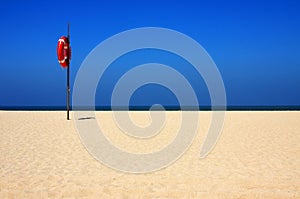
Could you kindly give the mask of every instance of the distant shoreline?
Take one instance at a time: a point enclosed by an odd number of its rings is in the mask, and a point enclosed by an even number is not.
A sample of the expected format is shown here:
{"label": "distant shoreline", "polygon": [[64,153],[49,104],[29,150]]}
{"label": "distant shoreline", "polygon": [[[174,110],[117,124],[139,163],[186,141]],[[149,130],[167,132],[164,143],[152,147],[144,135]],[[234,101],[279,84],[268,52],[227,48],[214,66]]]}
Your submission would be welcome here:
{"label": "distant shoreline", "polygon": [[[300,106],[227,106],[225,111],[300,111]],[[66,110],[66,106],[0,106],[0,110],[17,111],[61,111]],[[181,110],[192,111],[212,111],[212,110],[211,106],[189,107],[169,106],[165,106],[167,107],[164,107],[166,111],[177,111]],[[96,105],[95,110],[100,111],[109,111],[116,110],[125,111],[129,109],[126,107],[114,107],[112,110],[112,107],[108,106],[97,106]],[[130,105],[129,110],[134,111],[148,111],[150,108],[150,106],[131,106]],[[79,107],[81,108],[76,108],[76,110],[94,110],[94,107]],[[224,110],[224,108],[220,107],[221,108],[215,107],[214,110]],[[72,111],[72,106],[71,109]]]}

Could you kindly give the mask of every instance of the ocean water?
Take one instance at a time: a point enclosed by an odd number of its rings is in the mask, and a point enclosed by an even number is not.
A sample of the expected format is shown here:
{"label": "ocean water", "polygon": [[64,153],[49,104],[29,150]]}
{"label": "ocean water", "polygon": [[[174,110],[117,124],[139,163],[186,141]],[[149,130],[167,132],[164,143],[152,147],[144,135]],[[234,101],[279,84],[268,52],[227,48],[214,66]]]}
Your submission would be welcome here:
{"label": "ocean water", "polygon": [[[227,106],[226,109],[228,111],[288,111],[300,111],[300,106]],[[8,110],[29,111],[59,111],[66,110],[66,106],[0,106],[0,110]],[[147,111],[152,107],[148,106],[130,106],[129,108],[125,107],[113,107],[113,108],[109,106],[96,106],[95,108],[93,107],[78,107],[74,110],[93,110],[93,109],[101,111],[122,110],[127,111],[125,110],[142,111]],[[191,106],[189,107],[169,106],[165,106],[164,109],[168,111],[175,111],[179,110],[194,111],[200,110],[203,111],[211,111],[213,107],[209,106],[205,106],[195,107]],[[214,110],[224,110],[224,108],[222,107],[214,107],[213,111]],[[154,110],[162,110],[160,109],[151,109]],[[72,106],[71,109],[72,111]]]}

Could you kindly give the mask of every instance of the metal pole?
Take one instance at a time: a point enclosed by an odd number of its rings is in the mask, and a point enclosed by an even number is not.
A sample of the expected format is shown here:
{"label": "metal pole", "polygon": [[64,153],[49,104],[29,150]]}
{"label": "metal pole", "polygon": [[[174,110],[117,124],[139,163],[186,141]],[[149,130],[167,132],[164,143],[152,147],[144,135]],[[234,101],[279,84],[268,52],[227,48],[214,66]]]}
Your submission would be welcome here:
{"label": "metal pole", "polygon": [[[68,60],[67,73],[67,120],[71,119],[69,118],[70,104],[70,59]],[[68,34],[69,46],[70,44],[70,23],[68,23]]]}

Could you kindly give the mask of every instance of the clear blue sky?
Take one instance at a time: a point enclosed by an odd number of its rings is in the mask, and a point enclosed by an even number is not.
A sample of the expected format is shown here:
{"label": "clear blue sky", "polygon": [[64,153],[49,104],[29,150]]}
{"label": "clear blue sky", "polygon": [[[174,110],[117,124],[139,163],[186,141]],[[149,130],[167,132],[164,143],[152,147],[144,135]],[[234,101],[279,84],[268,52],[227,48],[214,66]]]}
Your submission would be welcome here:
{"label": "clear blue sky", "polygon": [[[0,106],[65,106],[65,95],[66,71],[59,66],[56,56],[56,44],[60,36],[66,34],[67,21],[71,23],[71,42],[73,53],[73,57],[71,65],[71,86],[82,62],[91,50],[102,41],[119,32],[134,28],[152,26],[170,28],[181,32],[193,38],[203,46],[214,60],[219,69],[225,84],[228,105],[263,105],[286,105],[295,106],[300,104],[300,1],[293,0],[271,1],[188,1],[113,1],[83,1],[79,3],[75,1],[27,1],[1,1],[0,6],[0,23],[1,27],[0,36]],[[168,105],[176,105],[176,99],[167,89],[153,85],[148,85],[138,90],[133,97],[132,105],[145,105],[142,103],[162,103]],[[109,103],[112,85],[124,71],[113,65],[103,80],[107,86],[102,92],[96,93],[97,105],[104,105]],[[193,79],[191,67],[186,67],[181,72],[191,79],[191,84],[196,88],[198,96],[204,104],[209,104],[209,98],[202,81]],[[128,55],[128,60],[137,60],[137,64],[152,61],[144,52]],[[184,60],[156,51],[150,54],[160,53],[159,57],[167,62],[185,65]]]}

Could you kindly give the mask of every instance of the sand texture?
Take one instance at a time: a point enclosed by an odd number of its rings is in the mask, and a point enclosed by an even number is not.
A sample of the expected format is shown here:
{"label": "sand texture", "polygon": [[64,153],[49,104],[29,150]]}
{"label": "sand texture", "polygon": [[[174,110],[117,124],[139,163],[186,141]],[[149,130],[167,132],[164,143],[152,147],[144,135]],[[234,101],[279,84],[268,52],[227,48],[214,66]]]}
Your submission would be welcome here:
{"label": "sand texture", "polygon": [[[199,158],[200,148],[210,124],[211,112],[200,112],[199,130],[191,146],[181,158],[168,167],[155,172],[143,174],[130,174],[114,170],[103,165],[93,158],[87,151],[81,142],[73,121],[66,121],[66,113],[61,111],[0,111],[0,198],[127,198],[300,198],[300,112],[295,111],[243,112],[227,112],[222,134],[217,144],[211,153],[204,159]],[[152,151],[159,150],[173,140],[179,126],[180,112],[167,112],[166,124],[164,130],[158,135],[150,139],[138,140],[123,134],[116,125],[112,116],[112,112],[97,112],[96,117],[101,127],[111,142],[127,151],[138,153],[148,153]],[[132,112],[132,118],[140,125],[146,125],[149,121],[148,112]]]}

